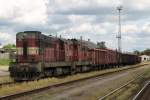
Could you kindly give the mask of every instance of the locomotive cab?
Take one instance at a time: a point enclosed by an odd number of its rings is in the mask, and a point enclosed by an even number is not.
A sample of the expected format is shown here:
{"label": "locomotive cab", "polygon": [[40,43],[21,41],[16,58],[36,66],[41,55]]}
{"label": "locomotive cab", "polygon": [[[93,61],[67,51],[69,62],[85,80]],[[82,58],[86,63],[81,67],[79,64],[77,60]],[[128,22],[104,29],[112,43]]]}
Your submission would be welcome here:
{"label": "locomotive cab", "polygon": [[9,68],[10,72],[10,76],[16,80],[32,80],[32,78],[34,78],[40,75],[42,68],[41,70],[40,57],[40,39],[39,39],[41,32],[35,31],[24,31],[26,32],[21,32],[17,33],[16,38],[16,50],[17,48],[16,56],[16,60],[15,62],[11,62]]}

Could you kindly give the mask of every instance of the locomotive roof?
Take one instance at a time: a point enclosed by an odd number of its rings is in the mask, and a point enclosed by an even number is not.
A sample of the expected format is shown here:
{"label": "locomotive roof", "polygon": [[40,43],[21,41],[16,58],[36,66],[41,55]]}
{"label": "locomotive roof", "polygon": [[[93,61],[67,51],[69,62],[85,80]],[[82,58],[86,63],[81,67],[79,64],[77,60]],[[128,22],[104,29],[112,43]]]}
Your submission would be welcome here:
{"label": "locomotive roof", "polygon": [[[84,40],[76,39],[66,39],[58,37],[45,35],[46,34],[41,34],[41,32],[39,31],[23,31],[25,32],[20,32],[16,34],[24,33],[28,33],[26,34],[31,33],[39,34],[38,37],[39,35],[39,39],[41,39],[45,41],[49,40],[54,41],[60,41],[65,42],[72,43],[72,41],[75,41],[80,44],[83,43],[81,44],[89,48],[90,49],[96,49],[97,48],[97,44],[93,43],[94,42]],[[114,50],[113,49],[113,51],[114,51]]]}
{"label": "locomotive roof", "polygon": [[40,35],[40,39],[42,39],[46,41],[50,39],[52,41],[58,41],[67,42],[69,41],[63,38],[52,36],[50,36],[42,34]]}
{"label": "locomotive roof", "polygon": [[39,31],[24,31],[24,33],[42,33]]}
{"label": "locomotive roof", "polygon": [[41,34],[41,32],[39,31],[25,31],[23,32],[19,32],[16,34],[16,38],[21,39],[26,38],[30,38],[30,37],[34,38],[38,38]]}
{"label": "locomotive roof", "polygon": [[97,48],[97,45],[95,43],[88,41],[82,40],[82,41],[78,39],[66,39],[57,37],[49,36],[50,38],[57,41],[58,40],[60,40],[64,42],[68,42],[71,43],[72,41],[76,41],[81,44],[82,42],[82,45],[86,46],[90,49]]}

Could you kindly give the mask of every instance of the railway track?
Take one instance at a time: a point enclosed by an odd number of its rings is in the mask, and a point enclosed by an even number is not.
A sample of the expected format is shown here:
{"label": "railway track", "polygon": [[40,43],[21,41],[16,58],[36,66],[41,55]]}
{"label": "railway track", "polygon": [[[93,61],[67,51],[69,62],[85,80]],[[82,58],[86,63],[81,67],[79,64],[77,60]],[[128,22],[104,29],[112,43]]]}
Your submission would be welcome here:
{"label": "railway track", "polygon": [[[122,89],[127,86],[131,83],[138,79],[142,77],[142,75],[140,75],[136,78],[131,80],[119,87],[107,94],[100,98],[98,99],[100,100],[104,100],[108,98],[106,97],[108,97]],[[141,100],[140,98],[139,100]]]}
{"label": "railway track", "polygon": [[1,69],[0,71],[6,72],[10,72],[7,70],[3,70]]}
{"label": "railway track", "polygon": [[[138,67],[147,65],[149,64],[142,64],[144,65],[139,65],[132,67],[128,68],[115,71],[111,72],[98,75],[88,77],[76,80],[74,80],[62,83],[58,83],[56,84],[43,87],[36,89],[26,91],[22,92],[15,93],[13,94],[7,95],[0,97],[0,100],[8,100],[21,97],[27,95],[36,93],[47,90],[51,88],[62,86],[68,85],[73,83],[83,81],[94,78],[105,75],[113,74],[114,73],[123,71],[131,69],[138,68]],[[12,84],[14,83],[10,83],[11,84]],[[5,84],[7,85],[7,83]],[[8,86],[9,84],[8,82]]]}
{"label": "railway track", "polygon": [[1,75],[0,73],[0,79],[2,77],[6,77],[10,75],[8,74]]}
{"label": "railway track", "polygon": [[8,77],[10,75],[0,75],[0,78],[4,77]]}
{"label": "railway track", "polygon": [[150,90],[150,81],[149,81],[145,84],[147,85],[143,85],[145,86],[137,93],[133,99],[134,100],[149,100],[150,98],[150,94],[149,96]]}
{"label": "railway track", "polygon": [[0,88],[3,86],[15,84],[17,82],[12,81],[14,82],[10,82],[0,83]]}
{"label": "railway track", "polygon": [[[150,89],[150,81],[148,82],[147,83],[138,93],[133,99],[134,100],[149,100],[150,96],[149,97]],[[108,98],[110,96],[122,89],[129,85],[131,83],[142,77],[142,75],[138,75],[140,76],[126,83],[119,87],[107,94],[102,97],[99,98],[99,100],[104,100]]]}

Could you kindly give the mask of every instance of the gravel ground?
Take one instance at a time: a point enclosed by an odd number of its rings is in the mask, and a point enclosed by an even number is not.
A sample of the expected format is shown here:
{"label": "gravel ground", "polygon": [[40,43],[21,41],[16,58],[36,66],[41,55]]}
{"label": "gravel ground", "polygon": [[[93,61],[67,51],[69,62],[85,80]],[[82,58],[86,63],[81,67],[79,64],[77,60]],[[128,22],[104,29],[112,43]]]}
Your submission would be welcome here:
{"label": "gravel ground", "polygon": [[108,75],[104,77],[100,77],[93,79],[87,80],[82,82],[78,82],[70,85],[63,86],[50,89],[51,90],[44,91],[40,93],[34,94],[17,99],[20,100],[93,100],[97,99],[102,96],[118,87],[130,80],[138,76],[145,70],[150,69],[150,68],[149,64],[148,66],[142,67],[135,69],[133,69],[126,71],[121,72]]}

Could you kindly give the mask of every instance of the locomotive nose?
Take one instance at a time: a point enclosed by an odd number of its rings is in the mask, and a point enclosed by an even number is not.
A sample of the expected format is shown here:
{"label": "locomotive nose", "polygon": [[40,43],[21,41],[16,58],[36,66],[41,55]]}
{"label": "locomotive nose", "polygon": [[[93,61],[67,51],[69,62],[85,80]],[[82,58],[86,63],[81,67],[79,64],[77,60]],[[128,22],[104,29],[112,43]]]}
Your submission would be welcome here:
{"label": "locomotive nose", "polygon": [[42,72],[40,67],[38,63],[32,63],[34,64],[29,63],[25,63],[17,64],[13,63],[9,65],[11,66],[9,68],[10,72],[10,76],[13,78],[15,79],[13,80],[32,80],[37,78],[35,77],[39,77],[41,73]]}

